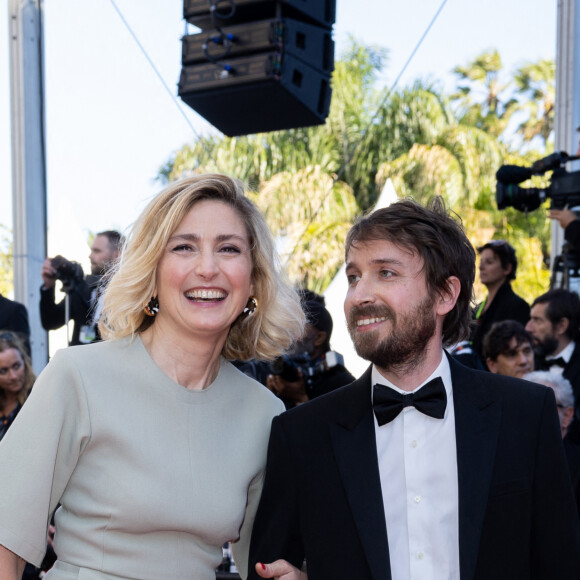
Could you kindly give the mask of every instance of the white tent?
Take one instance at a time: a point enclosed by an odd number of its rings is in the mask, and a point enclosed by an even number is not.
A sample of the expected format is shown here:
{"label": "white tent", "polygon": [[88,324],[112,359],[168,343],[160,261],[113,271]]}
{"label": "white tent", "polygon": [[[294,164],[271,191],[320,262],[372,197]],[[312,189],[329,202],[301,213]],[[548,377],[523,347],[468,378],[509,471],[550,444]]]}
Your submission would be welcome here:
{"label": "white tent", "polygon": [[[334,323],[331,344],[332,349],[343,355],[346,367],[355,377],[359,377],[369,365],[368,361],[362,359],[356,354],[348,332],[343,306],[347,290],[347,283],[344,264],[324,293],[327,308],[331,315]],[[398,199],[397,195],[391,180],[388,179],[372,211],[388,206]]]}

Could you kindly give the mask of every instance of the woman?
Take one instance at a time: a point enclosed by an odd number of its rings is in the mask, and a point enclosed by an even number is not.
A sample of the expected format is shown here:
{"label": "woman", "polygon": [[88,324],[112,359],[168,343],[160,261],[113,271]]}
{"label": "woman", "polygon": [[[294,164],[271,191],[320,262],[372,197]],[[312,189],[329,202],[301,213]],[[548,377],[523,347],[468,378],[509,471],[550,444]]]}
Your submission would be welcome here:
{"label": "woman", "polygon": [[22,342],[14,333],[7,331],[0,331],[0,440],[4,437],[26,400],[36,378],[32,368],[31,362]]}
{"label": "woman", "polygon": [[[23,472],[14,484],[0,483],[0,543],[5,547],[0,554],[0,579],[13,578],[22,565],[19,556],[34,562],[41,560],[48,516],[57,504],[55,546],[59,558],[46,579],[175,579],[214,580],[225,541],[233,541],[233,552],[242,575],[246,575],[249,535],[260,493],[271,419],[284,407],[268,390],[234,368],[227,359],[274,358],[301,335],[304,321],[297,295],[282,279],[275,258],[273,241],[261,214],[245,196],[241,183],[221,175],[199,175],[171,185],[151,201],[134,226],[115,274],[107,287],[100,330],[106,342],[60,350],[38,379],[38,384],[0,452],[0,464],[13,466],[25,452],[34,466],[34,476]],[[37,429],[40,415],[46,418]]]}
{"label": "woman", "polygon": [[479,268],[480,280],[486,287],[488,291],[487,297],[478,307],[475,314],[476,324],[472,337],[472,347],[479,356],[483,358],[482,347],[483,338],[489,330],[494,322],[502,321],[508,319],[516,320],[525,326],[530,317],[530,309],[528,304],[511,289],[511,281],[515,279],[517,268],[517,259],[515,249],[504,240],[492,240],[479,248],[480,261]]}

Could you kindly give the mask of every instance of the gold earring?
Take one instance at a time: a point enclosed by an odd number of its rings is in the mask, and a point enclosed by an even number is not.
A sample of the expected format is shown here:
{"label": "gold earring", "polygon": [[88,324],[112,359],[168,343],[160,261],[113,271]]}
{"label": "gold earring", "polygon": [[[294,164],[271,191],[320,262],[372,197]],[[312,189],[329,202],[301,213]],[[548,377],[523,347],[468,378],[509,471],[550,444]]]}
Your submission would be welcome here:
{"label": "gold earring", "polygon": [[152,297],[149,302],[144,303],[143,308],[146,315],[150,317],[155,317],[159,310],[159,302],[157,297]]}

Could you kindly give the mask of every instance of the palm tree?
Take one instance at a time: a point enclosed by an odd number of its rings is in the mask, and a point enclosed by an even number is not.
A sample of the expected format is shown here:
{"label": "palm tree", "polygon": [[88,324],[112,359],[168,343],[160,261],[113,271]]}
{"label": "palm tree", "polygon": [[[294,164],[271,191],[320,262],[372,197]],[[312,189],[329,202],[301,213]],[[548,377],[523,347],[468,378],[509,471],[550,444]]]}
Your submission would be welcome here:
{"label": "palm tree", "polygon": [[503,98],[505,92],[509,87],[510,83],[501,84],[500,79],[503,68],[501,58],[497,50],[491,50],[481,54],[465,66],[459,66],[454,69],[454,73],[458,76],[460,85],[456,94],[452,95],[452,99],[459,108],[459,119],[461,123],[478,127],[495,136],[499,137],[505,130],[513,113],[517,110],[518,103],[515,98]]}
{"label": "palm tree", "polygon": [[319,166],[309,166],[301,170],[280,172],[264,184],[254,198],[263,213],[279,243],[281,254],[288,274],[292,280],[316,292],[322,292],[330,282],[342,264],[345,237],[359,209],[351,189],[344,182],[336,181]]}
{"label": "palm tree", "polygon": [[554,131],[555,81],[555,60],[546,59],[533,63],[529,63],[519,68],[514,78],[518,92],[525,99],[520,107],[528,112],[528,118],[520,124],[518,130],[525,141],[531,141],[537,137],[541,138],[545,148]]}

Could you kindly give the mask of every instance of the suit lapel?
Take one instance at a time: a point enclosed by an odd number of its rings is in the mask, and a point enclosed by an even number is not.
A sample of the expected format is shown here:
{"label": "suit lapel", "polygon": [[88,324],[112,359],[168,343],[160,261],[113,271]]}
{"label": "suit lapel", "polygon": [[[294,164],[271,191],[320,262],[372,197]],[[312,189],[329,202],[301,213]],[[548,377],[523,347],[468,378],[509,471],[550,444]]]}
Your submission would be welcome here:
{"label": "suit lapel", "polygon": [[459,511],[459,539],[460,571],[462,580],[470,580],[474,577],[478,556],[480,537],[492,475],[501,417],[501,405],[491,398],[484,386],[485,375],[473,371],[450,359],[455,415],[458,477]]}
{"label": "suit lapel", "polygon": [[372,575],[374,580],[391,580],[390,567],[385,519],[377,457],[373,414],[371,400],[370,369],[349,387],[350,404],[341,406],[336,423],[331,423],[330,431],[334,453],[338,466],[342,481]]}

